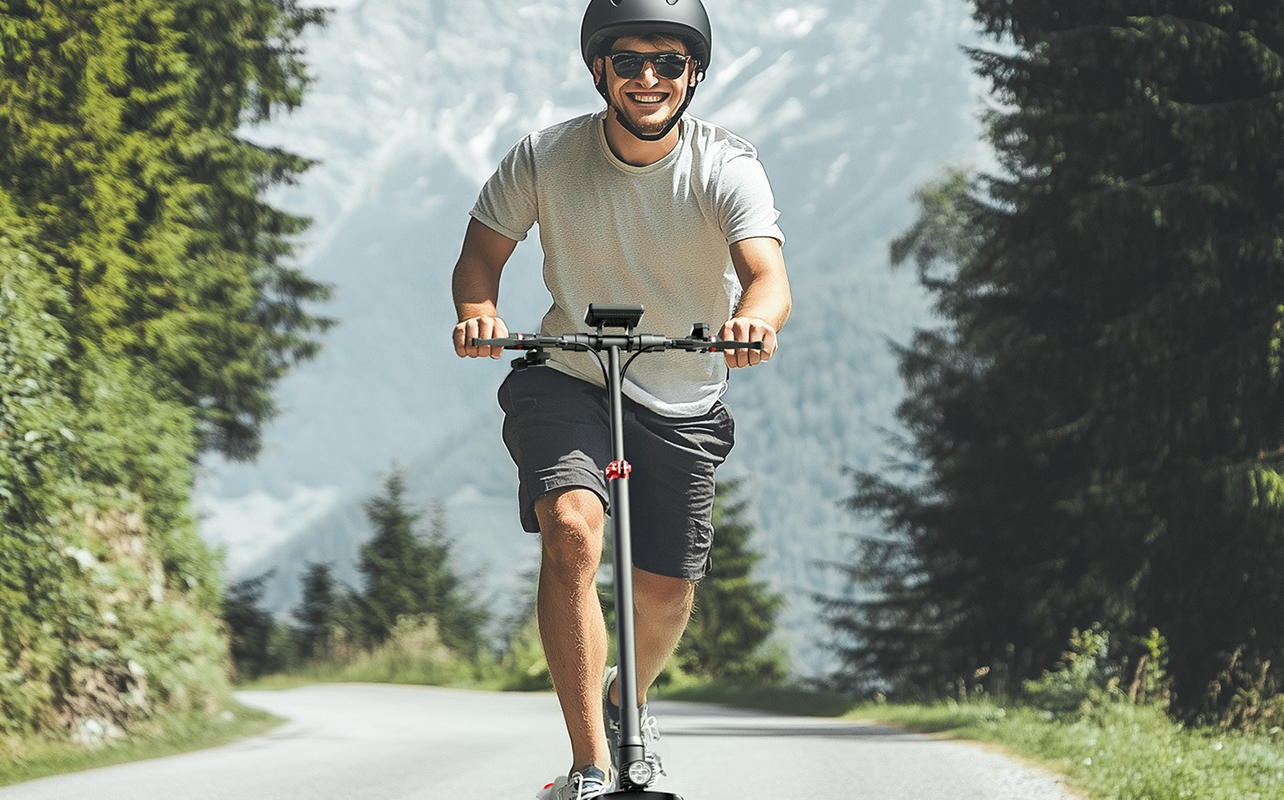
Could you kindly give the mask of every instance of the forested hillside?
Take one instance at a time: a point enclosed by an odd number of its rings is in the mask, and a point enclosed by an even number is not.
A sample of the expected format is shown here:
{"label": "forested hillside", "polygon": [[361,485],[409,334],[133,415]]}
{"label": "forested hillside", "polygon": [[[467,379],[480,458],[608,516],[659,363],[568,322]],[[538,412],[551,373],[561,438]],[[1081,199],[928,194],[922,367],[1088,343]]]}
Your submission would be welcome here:
{"label": "forested hillside", "polygon": [[90,3],[13,0],[0,6],[0,545],[0,756],[19,752],[29,734],[69,735],[86,743],[125,735],[137,721],[174,711],[215,711],[228,700],[227,645],[222,627],[220,566],[199,537],[189,503],[197,458],[208,451],[243,460],[257,453],[264,424],[275,411],[271,388],[291,364],[314,353],[324,322],[304,307],[327,292],[289,265],[293,239],[308,223],[265,202],[263,192],[298,175],[308,163],[286,152],[250,144],[238,131],[300,104],[306,79],[294,41],[322,16],[289,0],[145,0]]}

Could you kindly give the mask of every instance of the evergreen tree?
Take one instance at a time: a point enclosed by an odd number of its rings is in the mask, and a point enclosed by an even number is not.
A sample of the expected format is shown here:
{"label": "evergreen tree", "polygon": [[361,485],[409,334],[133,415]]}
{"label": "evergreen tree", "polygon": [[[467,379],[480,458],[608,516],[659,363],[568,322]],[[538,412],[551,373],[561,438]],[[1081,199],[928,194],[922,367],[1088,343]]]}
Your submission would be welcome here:
{"label": "evergreen tree", "polygon": [[363,597],[366,609],[365,633],[375,644],[386,640],[399,615],[425,612],[431,594],[423,561],[423,548],[416,536],[414,528],[421,515],[408,509],[404,473],[395,467],[384,482],[382,494],[373,497],[364,504],[365,513],[374,529],[374,537],[361,547],[358,568],[364,578]]}
{"label": "evergreen tree", "polygon": [[431,511],[432,518],[425,556],[430,592],[430,606],[440,621],[442,640],[454,650],[470,657],[477,657],[486,645],[485,628],[490,619],[489,611],[473,597],[467,581],[453,569],[453,545],[449,532],[444,504],[438,501],[433,504]]}
{"label": "evergreen tree", "polygon": [[294,610],[293,617],[300,624],[301,654],[306,658],[313,658],[329,653],[331,635],[338,621],[338,606],[340,598],[336,590],[336,583],[329,564],[312,563],[308,565],[302,580],[302,599],[300,607]]}
{"label": "evergreen tree", "polygon": [[712,555],[714,571],[701,582],[696,594],[696,607],[677,654],[678,660],[684,670],[696,675],[712,678],[743,678],[770,682],[784,677],[785,665],[779,660],[763,653],[763,648],[775,630],[776,617],[783,603],[783,596],[771,591],[765,581],[753,579],[753,571],[765,556],[750,546],[756,530],[747,519],[749,500],[738,497],[744,480],[719,481],[716,488],[713,522],[715,533]]}
{"label": "evergreen tree", "polygon": [[278,627],[271,614],[260,606],[266,583],[273,575],[269,572],[240,581],[229,587],[224,596],[223,609],[223,619],[228,628],[230,644],[230,651],[236,676],[243,681],[274,672],[280,665],[274,660],[272,644]]}
{"label": "evergreen tree", "polygon": [[908,666],[915,652],[936,651],[940,658],[896,676],[920,684],[1000,666],[1019,676],[1053,665],[1047,641],[1096,622],[1137,641],[1156,627],[1169,641],[1175,711],[1234,720],[1245,693],[1277,687],[1284,655],[1284,542],[1278,535],[1283,503],[1277,466],[1281,449],[1280,299],[1284,281],[1281,122],[1284,118],[1284,8],[1276,3],[1210,4],[1188,0],[1100,0],[1065,5],[1041,0],[976,0],[976,16],[988,32],[1014,42],[1014,52],[973,52],[980,73],[991,81],[1001,105],[989,118],[990,137],[1004,172],[984,179],[967,201],[968,249],[937,296],[950,330],[920,336],[901,359],[912,395],[900,412],[909,429],[909,452],[927,459],[918,486],[862,477],[855,505],[885,515],[900,537],[884,554],[896,571],[890,587],[902,602],[874,612],[907,615],[905,637],[882,625],[884,657]]}
{"label": "evergreen tree", "polygon": [[320,11],[299,9],[293,0],[160,0],[86,5],[16,1],[0,12],[0,78],[0,182],[36,230],[53,272],[71,300],[67,323],[77,353],[103,353],[157,366],[166,380],[160,391],[190,407],[198,416],[203,447],[219,449],[234,459],[254,455],[262,425],[274,412],[269,389],[290,364],[316,352],[315,335],[330,323],[303,310],[303,303],[326,298],[327,290],[282,263],[291,255],[290,237],[306,228],[306,220],[272,208],[261,198],[271,187],[293,180],[308,163],[288,154],[250,144],[239,137],[242,126],[298,104],[305,82],[294,41],[306,26],[320,21]]}
{"label": "evergreen tree", "polygon": [[410,510],[407,500],[404,472],[395,467],[384,482],[383,493],[365,503],[366,514],[375,530],[375,536],[360,549],[359,569],[365,579],[363,597],[367,611],[366,632],[375,643],[385,641],[400,615],[429,614],[437,618],[443,641],[449,647],[465,655],[476,656],[484,643],[483,628],[488,620],[488,614],[468,596],[462,581],[450,564],[450,544],[445,527],[444,513],[440,505],[435,509],[431,535],[425,540],[415,532],[421,513]]}
{"label": "evergreen tree", "polygon": [[1168,638],[1176,708],[1185,715],[1230,713],[1237,682],[1207,692],[1231,660],[1248,661],[1278,679],[1284,671],[1284,542],[1278,534],[1284,502],[1277,462],[1284,439],[1279,351],[1280,299],[1284,294],[1284,192],[1284,152],[1278,147],[1284,115],[1284,7],[1277,3],[1210,4],[1188,0],[1078,3],[1066,10],[1044,2],[1008,3],[977,0],[977,17],[991,32],[1010,34],[1023,50],[1014,56],[977,55],[981,71],[1016,109],[994,121],[994,139],[1015,179],[992,182],[991,193],[1013,211],[993,214],[985,252],[975,263],[987,278],[1025,300],[1025,311],[995,321],[1014,321],[1025,346],[1066,354],[1051,366],[1071,374],[1036,383],[1057,398],[1052,435],[1073,442],[1080,461],[1061,499],[1080,518],[1087,551],[1119,565],[1098,573],[1119,602],[1136,595],[1136,614],[1124,617],[1135,635],[1154,625]]}
{"label": "evergreen tree", "polygon": [[907,434],[893,443],[903,456],[888,473],[859,473],[851,507],[859,513],[880,517],[892,535],[864,539],[852,564],[841,567],[867,594],[858,599],[828,600],[827,611],[843,665],[841,682],[854,689],[893,688],[902,692],[940,695],[981,671],[992,689],[1007,692],[1056,661],[1072,630],[1107,618],[1106,604],[1093,581],[1080,581],[1080,571],[1108,562],[1075,552],[1077,521],[1058,512],[1059,477],[1073,472],[1064,443],[1041,434],[1047,427],[1029,384],[1012,376],[1033,373],[1035,367],[1021,360],[1044,358],[1037,351],[1005,352],[985,332],[972,328],[978,307],[994,300],[990,287],[972,282],[959,268],[976,257],[986,208],[970,195],[967,176],[956,170],[918,192],[919,220],[891,246],[894,264],[913,259],[921,282],[936,294],[938,312],[953,324],[943,329],[918,331],[910,345],[897,350],[908,394],[897,411]]}

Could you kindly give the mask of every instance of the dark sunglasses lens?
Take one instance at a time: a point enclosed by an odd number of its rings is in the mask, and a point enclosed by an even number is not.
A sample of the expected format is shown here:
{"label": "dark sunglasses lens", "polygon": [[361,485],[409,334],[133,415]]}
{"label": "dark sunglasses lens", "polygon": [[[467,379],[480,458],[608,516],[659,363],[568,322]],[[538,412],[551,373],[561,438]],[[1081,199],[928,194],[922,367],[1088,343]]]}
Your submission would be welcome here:
{"label": "dark sunglasses lens", "polygon": [[641,56],[630,54],[614,54],[611,58],[614,70],[619,77],[629,79],[636,77],[641,73],[646,60]]}
{"label": "dark sunglasses lens", "polygon": [[685,57],[674,55],[665,55],[654,58],[653,62],[656,74],[661,77],[667,79],[675,79],[679,77],[684,73],[687,61]]}
{"label": "dark sunglasses lens", "polygon": [[646,62],[650,61],[653,65],[656,73],[659,77],[672,80],[681,76],[685,71],[687,60],[685,56],[674,54],[666,54],[650,57],[630,53],[612,54],[611,59],[615,73],[621,78],[630,79],[638,76],[642,71]]}

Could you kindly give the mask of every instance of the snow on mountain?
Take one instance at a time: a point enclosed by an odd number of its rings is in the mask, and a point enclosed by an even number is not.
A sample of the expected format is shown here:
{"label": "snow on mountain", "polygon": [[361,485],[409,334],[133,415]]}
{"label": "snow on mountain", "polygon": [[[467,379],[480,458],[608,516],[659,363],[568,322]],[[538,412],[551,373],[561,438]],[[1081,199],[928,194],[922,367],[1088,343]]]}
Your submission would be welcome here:
{"label": "snow on mountain", "polygon": [[[584,0],[515,3],[498,0],[327,0],[337,12],[305,43],[315,82],[302,109],[251,134],[321,162],[294,188],[281,192],[279,202],[316,220],[300,251],[309,274],[335,285],[336,299],[326,311],[342,320],[317,360],[300,368],[279,387],[284,413],[267,434],[265,452],[253,466],[208,462],[201,500],[207,537],[226,542],[233,564],[280,567],[270,598],[283,609],[297,597],[294,574],[305,560],[330,560],[349,571],[357,540],[366,535],[358,504],[395,459],[408,466],[418,500],[445,499],[463,563],[487,576],[484,590],[498,597],[512,592],[535,549],[516,529],[514,475],[499,440],[494,394],[504,366],[459,360],[448,345],[454,317],[448,279],[477,190],[509,147],[529,131],[601,106],[577,50]],[[877,466],[883,456],[881,435],[902,392],[886,340],[902,341],[927,319],[926,304],[911,275],[888,270],[886,244],[912,221],[912,190],[950,163],[987,163],[975,118],[983,92],[959,46],[977,40],[964,3],[942,0],[815,0],[782,4],[756,0],[705,0],[715,26],[714,63],[690,110],[755,142],[777,194],[796,306],[778,357],[765,369],[736,372],[728,401],[737,417],[739,442],[726,473],[752,475],[768,576],[791,599],[784,620],[795,656],[814,668],[824,661],[811,591],[836,591],[834,578],[816,563],[846,556],[845,531],[861,527],[838,506],[851,487],[841,468]],[[540,282],[538,244],[520,245],[505,274],[500,306],[511,329],[533,329],[549,301]],[[330,511],[312,520],[298,504],[314,496]],[[269,556],[255,560],[239,555],[247,540]]]}

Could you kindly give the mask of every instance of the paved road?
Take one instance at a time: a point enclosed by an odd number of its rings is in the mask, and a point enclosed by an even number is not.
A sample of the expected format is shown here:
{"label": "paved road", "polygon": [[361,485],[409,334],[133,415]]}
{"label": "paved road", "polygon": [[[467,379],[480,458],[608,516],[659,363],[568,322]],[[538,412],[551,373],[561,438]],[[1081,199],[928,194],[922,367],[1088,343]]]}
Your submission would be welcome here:
{"label": "paved road", "polygon": [[[269,734],[211,750],[102,769],[0,789],[0,800],[233,800],[532,800],[535,790],[569,765],[569,748],[565,743],[555,698],[550,695],[480,693],[446,689],[360,685],[326,685],[284,691],[239,693],[240,700],[292,720]],[[1073,800],[1059,780],[977,746],[936,740],[872,725],[774,715],[658,700],[650,705],[662,724],[661,752],[670,775],[659,787],[693,800]]]}

